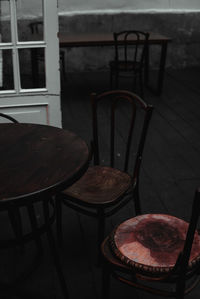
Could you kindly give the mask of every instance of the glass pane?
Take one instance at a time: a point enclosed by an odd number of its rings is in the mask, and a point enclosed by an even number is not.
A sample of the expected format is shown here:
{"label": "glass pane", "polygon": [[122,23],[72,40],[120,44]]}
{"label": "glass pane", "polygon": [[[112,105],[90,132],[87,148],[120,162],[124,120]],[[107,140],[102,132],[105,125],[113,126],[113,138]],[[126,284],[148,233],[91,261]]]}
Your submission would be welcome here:
{"label": "glass pane", "polygon": [[11,27],[10,6],[9,1],[1,0],[0,3],[0,42],[11,42]]}
{"label": "glass pane", "polygon": [[45,80],[46,80],[45,75],[45,55],[44,48],[35,48],[29,49],[31,48],[27,49],[20,49],[19,52],[20,75],[21,83],[21,87],[22,89],[33,88],[45,88],[46,85]]}
{"label": "glass pane", "polygon": [[0,50],[0,90],[13,90],[14,88],[13,68],[12,57],[12,50]]}
{"label": "glass pane", "polygon": [[[21,1],[17,1],[17,11],[18,33],[18,40],[21,41],[39,41],[44,40],[43,19],[43,0],[33,0],[35,1],[19,0]],[[26,16],[28,17],[23,17]]]}

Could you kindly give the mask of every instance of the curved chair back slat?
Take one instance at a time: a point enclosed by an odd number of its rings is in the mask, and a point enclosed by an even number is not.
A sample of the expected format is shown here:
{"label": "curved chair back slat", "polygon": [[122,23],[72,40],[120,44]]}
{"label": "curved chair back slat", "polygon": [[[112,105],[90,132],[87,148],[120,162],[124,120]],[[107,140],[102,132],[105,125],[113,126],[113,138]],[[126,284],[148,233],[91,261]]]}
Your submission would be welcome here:
{"label": "curved chair back slat", "polygon": [[152,114],[153,108],[152,106],[147,104],[137,95],[131,92],[124,90],[113,90],[111,91],[105,92],[99,95],[92,94],[91,99],[92,103],[93,119],[93,130],[94,152],[94,164],[99,166],[101,160],[100,153],[99,139],[101,128],[100,129],[98,110],[100,102],[106,101],[111,103],[109,108],[110,110],[110,125],[108,129],[110,132],[110,166],[115,168],[115,161],[117,156],[116,139],[116,130],[117,118],[116,114],[118,113],[121,115],[120,109],[124,105],[128,104],[129,120],[125,115],[120,116],[120,129],[123,136],[125,147],[125,151],[123,167],[123,171],[127,172],[129,163],[131,146],[132,144],[133,134],[135,127],[136,116],[139,110],[144,110],[143,119],[140,119],[140,133],[135,136],[138,140],[137,145],[137,149],[133,149],[136,153],[133,173],[133,177],[139,174],[139,170],[142,158],[145,141],[150,119]]}
{"label": "curved chair back slat", "polygon": [[2,113],[0,113],[0,117],[6,118],[7,119],[14,123],[18,123],[18,121],[14,118],[9,115]]}

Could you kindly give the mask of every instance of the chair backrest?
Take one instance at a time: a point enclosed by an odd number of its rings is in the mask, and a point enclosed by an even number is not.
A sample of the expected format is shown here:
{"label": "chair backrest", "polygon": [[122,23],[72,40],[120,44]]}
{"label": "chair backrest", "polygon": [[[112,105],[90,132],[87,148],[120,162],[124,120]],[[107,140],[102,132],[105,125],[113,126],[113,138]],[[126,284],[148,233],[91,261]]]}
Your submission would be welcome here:
{"label": "chair backrest", "polygon": [[127,31],[123,31],[116,33],[116,32],[112,35],[114,35],[115,49],[115,59],[116,61],[120,61],[129,62],[127,61],[138,62],[142,67],[144,60],[145,55],[148,45],[149,33],[138,31],[129,30]]}
{"label": "chair backrest", "polygon": [[0,117],[6,118],[7,119],[14,123],[18,123],[18,121],[12,117],[3,113],[0,113]]}
{"label": "chair backrest", "polygon": [[36,22],[31,22],[29,25],[30,29],[32,34],[39,34],[39,33],[43,27],[43,22],[41,21],[34,21]]}
{"label": "chair backrest", "polygon": [[[33,41],[38,40],[42,41],[44,38],[44,25],[43,21],[34,21],[30,23],[28,24],[30,25],[28,25],[30,29],[31,35],[30,34],[29,39]],[[41,50],[43,50],[42,48],[37,50],[39,56],[44,56],[44,52]],[[40,50],[42,51],[39,51]]]}
{"label": "chair backrest", "polygon": [[200,209],[200,188],[198,188],[195,193],[192,208],[192,210],[190,218],[190,222],[189,224],[185,242],[183,250],[180,254],[176,263],[175,270],[177,269],[178,272],[180,276],[185,276],[186,270],[187,272],[189,260],[192,247],[195,233],[196,230],[199,217]]}
{"label": "chair backrest", "polygon": [[[92,93],[91,98],[93,121],[93,135],[94,157],[94,165],[105,164],[114,167],[121,168],[126,172],[128,171],[130,154],[132,159],[131,164],[134,164],[133,178],[138,177],[145,140],[153,108],[152,106],[147,104],[137,95],[131,92],[124,90],[113,90],[97,95]],[[110,161],[105,161],[108,151],[110,151]],[[133,152],[131,152],[131,146],[134,147]],[[106,154],[102,155],[102,150]],[[99,143],[101,139],[102,143]],[[99,156],[101,151],[101,157]]]}

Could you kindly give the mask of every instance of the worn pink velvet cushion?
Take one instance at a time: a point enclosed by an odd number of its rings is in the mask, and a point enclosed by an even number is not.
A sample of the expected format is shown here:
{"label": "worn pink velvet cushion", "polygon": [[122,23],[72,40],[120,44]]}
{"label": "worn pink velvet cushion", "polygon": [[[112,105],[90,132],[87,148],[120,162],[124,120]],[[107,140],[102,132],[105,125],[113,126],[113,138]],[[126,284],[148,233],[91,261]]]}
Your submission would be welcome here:
{"label": "worn pink velvet cushion", "polygon": [[[141,215],[130,219],[120,224],[114,232],[111,238],[111,244],[115,253],[120,259],[126,263],[144,270],[154,272],[167,272],[171,270],[175,264],[178,256],[182,250],[185,242],[188,227],[188,223],[180,219],[173,216],[161,214],[147,214],[145,215]],[[196,230],[192,248],[189,263],[190,268],[195,263],[200,260],[200,238]]]}

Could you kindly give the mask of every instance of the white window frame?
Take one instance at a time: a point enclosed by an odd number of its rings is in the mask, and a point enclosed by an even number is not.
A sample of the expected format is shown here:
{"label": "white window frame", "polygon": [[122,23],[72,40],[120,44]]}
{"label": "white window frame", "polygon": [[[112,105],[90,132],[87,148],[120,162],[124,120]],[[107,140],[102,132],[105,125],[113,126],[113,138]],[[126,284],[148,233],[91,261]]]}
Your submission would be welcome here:
{"label": "white window frame", "polygon": [[[0,50],[10,49],[12,51],[13,63],[14,88],[11,90],[0,90],[0,111],[8,114],[14,117],[21,122],[25,121],[46,124],[60,127],[62,126],[61,115],[60,90],[60,78],[59,55],[58,23],[58,4],[57,0],[43,0],[43,10],[44,32],[44,40],[22,42],[18,40],[16,0],[4,0],[9,1],[10,5],[11,25],[11,42],[5,43],[0,42]],[[20,49],[30,49],[32,48],[43,48],[45,56],[45,72],[46,84],[45,88],[40,88],[22,89],[20,79],[19,52]],[[26,2],[31,0],[22,0]]]}
{"label": "white window frame", "polygon": [[[35,93],[33,94],[42,93],[46,93],[55,94],[60,93],[60,80],[58,76],[59,64],[59,54],[52,62],[51,56],[59,51],[58,28],[58,23],[53,15],[54,11],[55,1],[57,0],[43,0],[43,9],[44,31],[44,41],[32,41],[22,42],[18,40],[17,18],[16,9],[16,0],[8,0],[10,3],[11,27],[11,43],[4,43],[0,42],[0,50],[6,50],[10,49],[12,51],[13,59],[14,90],[1,90],[0,94],[16,94],[14,95],[24,94]],[[19,55],[18,50],[28,48],[26,49],[35,48],[43,48],[45,55],[45,68],[46,88],[21,89],[20,71],[19,60]]]}

